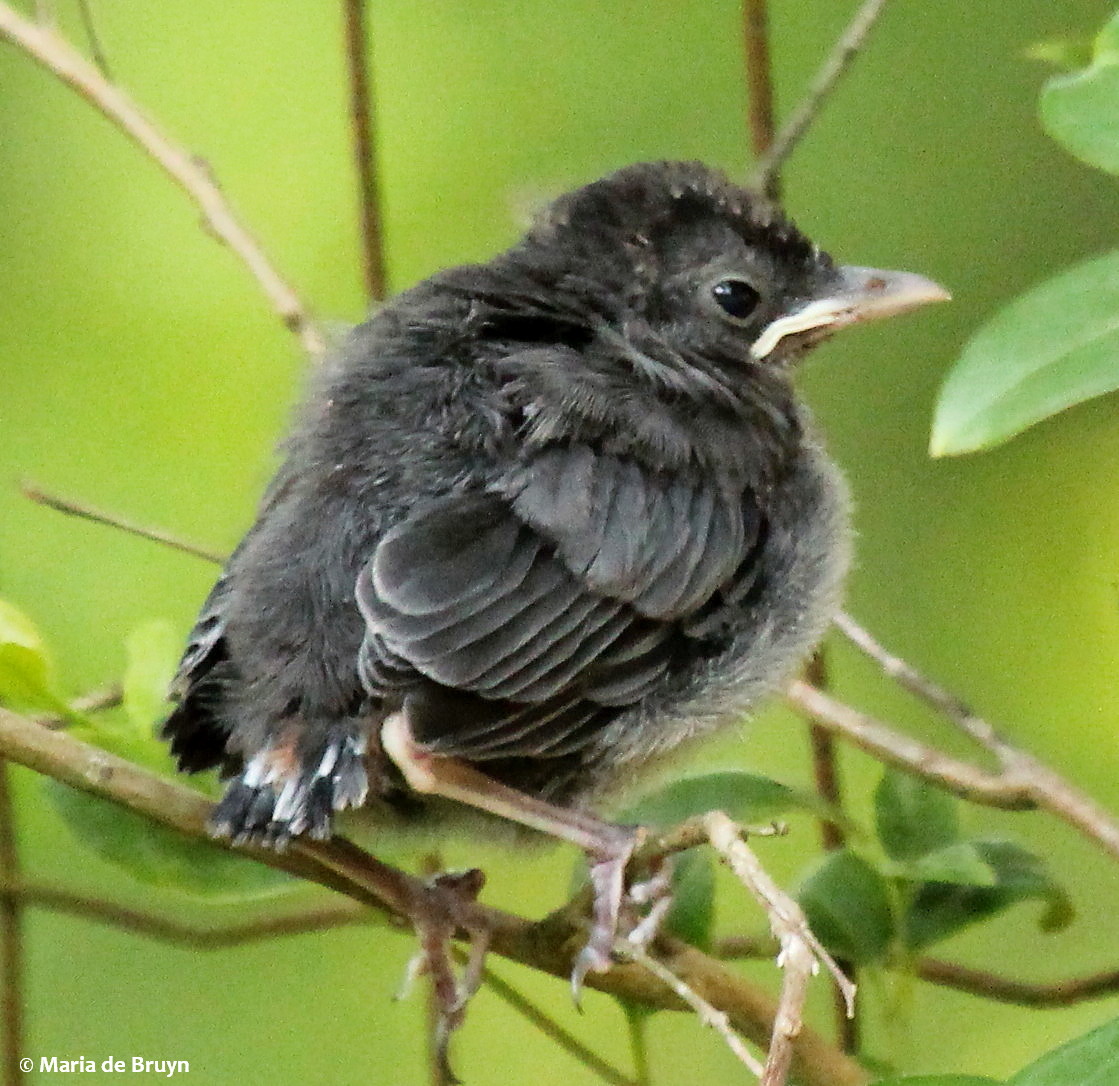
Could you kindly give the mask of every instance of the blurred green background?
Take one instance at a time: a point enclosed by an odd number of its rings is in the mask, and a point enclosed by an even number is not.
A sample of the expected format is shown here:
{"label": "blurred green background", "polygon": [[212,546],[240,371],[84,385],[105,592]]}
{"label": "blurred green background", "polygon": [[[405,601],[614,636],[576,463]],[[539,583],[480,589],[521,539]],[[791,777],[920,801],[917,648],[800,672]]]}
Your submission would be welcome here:
{"label": "blurred green background", "polygon": [[[1111,8],[1099,0],[1017,0],[1013,3],[897,0],[787,172],[786,203],[803,228],[845,262],[913,268],[951,286],[955,304],[844,337],[817,353],[801,382],[857,495],[858,565],[850,584],[849,609],[885,641],[964,694],[1018,741],[1119,810],[1119,430],[1114,396],[1071,411],[991,454],[934,463],[924,453],[935,391],[968,333],[998,304],[1080,256],[1114,247],[1119,224],[1114,183],[1075,163],[1038,130],[1035,97],[1046,72],[1022,54],[1038,38],[1094,33]],[[34,507],[15,492],[20,478],[227,550],[248,524],[304,373],[304,360],[237,263],[198,228],[194,212],[149,161],[74,96],[6,45],[0,49],[0,591],[39,621],[75,694],[120,674],[123,636],[141,620],[165,615],[185,635],[215,570],[168,549]],[[698,157],[743,175],[747,166],[738,4],[731,0],[375,0],[371,5],[389,272],[396,290],[454,262],[484,258],[516,237],[526,209],[549,195],[639,158]],[[352,929],[217,952],[182,951],[76,920],[33,911],[29,927],[29,1055],[189,1059],[191,1083],[422,1083],[422,998],[391,1002],[413,944],[397,932]],[[320,2],[93,0],[114,72],[169,132],[212,164],[228,196],[323,320],[352,323],[362,315],[338,4]],[[863,1000],[869,1051],[909,1069],[1006,1075],[1049,1047],[1119,1012],[1115,999],[1061,1011],[1022,1011],[919,985],[870,984]],[[1041,935],[1033,905],[951,941],[944,955],[1016,976],[1047,980],[1117,965],[1116,866],[1049,818],[967,809],[967,825],[1008,835],[1045,854],[1073,894],[1080,918],[1062,935]],[[19,830],[29,872],[200,923],[221,923],[246,911],[143,888],[79,848],[46,805],[38,779],[17,770]],[[455,1044],[456,1067],[471,1085],[597,1081],[484,991]],[[857,4],[772,0],[772,30],[779,103],[790,106]],[[563,899],[573,858],[561,849],[517,858],[458,842],[447,858],[487,867],[486,901],[537,916]],[[804,727],[774,709],[692,763],[744,766],[795,784],[808,781]],[[652,1024],[652,1064],[657,1084],[743,1080],[732,1056],[688,1017],[660,1015]],[[619,1066],[630,1066],[622,1013],[591,992],[579,1017],[564,985],[498,961],[492,965]],[[840,646],[833,665],[842,696],[946,744],[964,748]],[[802,817],[790,837],[758,846],[771,871],[792,882],[816,849],[816,827]],[[842,766],[853,809],[863,813],[878,767],[845,751]],[[732,890],[721,898],[721,931],[757,927],[756,911]],[[830,1001],[819,983],[817,1022],[830,1029]],[[71,4],[55,0],[65,29],[78,34]],[[775,972],[765,963],[745,968],[768,984]]]}

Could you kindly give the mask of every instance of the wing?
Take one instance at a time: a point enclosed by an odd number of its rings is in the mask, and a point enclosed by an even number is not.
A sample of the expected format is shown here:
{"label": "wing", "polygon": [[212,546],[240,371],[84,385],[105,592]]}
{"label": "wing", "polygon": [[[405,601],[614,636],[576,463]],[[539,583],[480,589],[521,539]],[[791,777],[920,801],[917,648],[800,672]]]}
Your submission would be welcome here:
{"label": "wing", "polygon": [[478,759],[525,755],[553,757],[569,753],[622,708],[640,700],[664,678],[686,624],[740,575],[758,537],[760,520],[749,500],[732,501],[709,484],[657,477],[629,462],[578,447],[546,452],[507,477],[493,492],[454,496],[416,510],[387,534],[358,579],[357,598],[368,627],[361,663],[364,684],[376,694],[421,675],[440,689],[417,699],[425,708],[411,724],[416,738],[435,751]]}

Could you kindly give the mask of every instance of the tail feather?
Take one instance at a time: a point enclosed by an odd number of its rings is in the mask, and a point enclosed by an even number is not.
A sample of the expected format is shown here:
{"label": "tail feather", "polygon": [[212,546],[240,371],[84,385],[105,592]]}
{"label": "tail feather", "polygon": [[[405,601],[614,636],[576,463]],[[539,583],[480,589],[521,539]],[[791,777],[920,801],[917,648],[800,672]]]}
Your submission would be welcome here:
{"label": "tail feather", "polygon": [[235,772],[240,767],[240,758],[226,749],[231,727],[224,719],[223,706],[226,689],[238,679],[237,669],[229,658],[225,636],[225,606],[229,590],[228,579],[224,574],[214,585],[191,632],[186,649],[171,687],[171,698],[178,703],[161,728],[161,736],[170,741],[172,753],[181,771],[197,772],[220,766],[225,774]]}
{"label": "tail feather", "polygon": [[269,747],[249,759],[242,772],[231,781],[211,820],[210,829],[213,836],[230,839],[237,844],[249,843],[282,849],[293,836],[304,834],[320,840],[330,837],[333,812],[363,804],[369,788],[365,764],[366,742],[362,731],[354,720],[333,725],[324,742],[292,759],[292,751],[279,747]]}

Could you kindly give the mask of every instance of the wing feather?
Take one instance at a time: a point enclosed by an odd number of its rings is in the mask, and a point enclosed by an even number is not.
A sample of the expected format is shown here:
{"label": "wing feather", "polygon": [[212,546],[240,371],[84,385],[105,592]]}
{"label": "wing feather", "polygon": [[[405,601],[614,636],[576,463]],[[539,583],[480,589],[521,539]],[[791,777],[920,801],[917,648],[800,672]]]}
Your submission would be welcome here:
{"label": "wing feather", "polygon": [[358,579],[357,600],[368,626],[361,664],[363,679],[373,693],[406,687],[409,668],[414,676],[418,738],[436,752],[479,758],[570,755],[621,709],[637,702],[662,682],[688,619],[731,588],[756,543],[761,520],[747,494],[737,499],[703,478],[663,477],[631,461],[580,445],[549,448],[511,471],[486,493],[458,494],[414,511],[386,534]]}

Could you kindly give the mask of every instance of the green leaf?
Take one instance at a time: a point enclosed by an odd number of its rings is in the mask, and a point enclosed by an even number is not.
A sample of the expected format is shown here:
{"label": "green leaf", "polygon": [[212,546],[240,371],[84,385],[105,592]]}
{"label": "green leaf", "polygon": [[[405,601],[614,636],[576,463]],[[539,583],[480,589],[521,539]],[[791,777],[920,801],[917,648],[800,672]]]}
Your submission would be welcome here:
{"label": "green leaf", "polygon": [[164,715],[167,708],[166,691],[175,672],[181,648],[179,639],[168,622],[164,620],[153,620],[134,629],[125,640],[127,662],[123,682],[123,705],[133,723],[149,732]]}
{"label": "green leaf", "polygon": [[1046,131],[1072,154],[1088,165],[1113,173],[1119,173],[1119,15],[1115,15],[1096,38],[1092,62],[1080,71],[1056,76],[1049,80],[1042,90],[1040,100],[1041,122]]}
{"label": "green leaf", "polygon": [[976,839],[969,843],[995,876],[994,886],[981,886],[929,881],[918,888],[907,910],[903,925],[906,945],[913,949],[920,949],[942,940],[964,928],[1004,911],[1018,902],[1032,899],[1042,901],[1047,905],[1039,923],[1043,930],[1059,930],[1072,920],[1072,906],[1067,894],[1052,878],[1042,860],[1016,844],[1002,840]]}
{"label": "green leaf", "polygon": [[1009,1080],[1006,1086],[1112,1086],[1119,1081],[1119,1017],[1106,1024],[1048,1053]]}
{"label": "green leaf", "polygon": [[968,886],[989,887],[997,885],[998,877],[991,865],[987,863],[973,842],[960,841],[928,853],[909,863],[898,866],[898,874],[911,881],[949,883]]}
{"label": "green leaf", "polygon": [[663,928],[701,950],[709,950],[714,922],[714,905],[715,873],[710,851],[694,849],[676,857],[672,880],[672,903],[663,923]]}
{"label": "green leaf", "polygon": [[695,816],[717,809],[741,823],[764,823],[793,809],[801,809],[846,824],[844,816],[814,794],[797,790],[766,777],[740,771],[719,771],[677,779],[645,796],[617,816],[619,821],[659,827],[668,827]]}
{"label": "green leaf", "polygon": [[288,892],[298,888],[300,882],[288,875],[251,860],[233,854],[207,841],[189,838],[112,803],[49,779],[43,782],[51,802],[77,840],[105,860],[121,868],[140,883],[180,891],[214,901],[235,901]]}
{"label": "green leaf", "polygon": [[941,389],[934,420],[930,448],[932,456],[954,455],[996,446],[1029,427],[1069,407],[1119,388],[1119,252],[1082,262],[1026,292],[992,317],[969,341]]}
{"label": "green leaf", "polygon": [[959,835],[956,801],[945,792],[912,775],[887,768],[875,792],[876,831],[889,858],[901,862],[912,861],[957,842]]}
{"label": "green leaf", "polygon": [[55,689],[51,664],[44,642],[31,620],[21,611],[6,601],[0,599],[0,702],[21,710],[58,712],[70,715],[69,707]]}
{"label": "green leaf", "polygon": [[873,1081],[875,1086],[1003,1086],[998,1081],[989,1078],[966,1075],[950,1075],[943,1075],[893,1077]]}
{"label": "green leaf", "polygon": [[834,956],[861,965],[877,963],[885,957],[895,932],[887,885],[881,874],[862,858],[846,849],[827,854],[800,887],[797,897],[814,933]]}
{"label": "green leaf", "polygon": [[[212,900],[231,901],[287,892],[299,886],[298,880],[203,840],[189,838],[109,802],[49,780],[45,784],[50,801],[74,836],[101,858],[123,869],[140,883],[173,889]],[[74,736],[145,768],[171,777],[176,772],[166,744],[156,739],[151,725],[162,713],[164,689],[177,647],[169,631],[157,622],[139,628],[127,639],[128,662],[124,685],[126,710],[101,714],[72,729]],[[191,778],[186,783],[211,796],[218,789],[212,773]]]}

